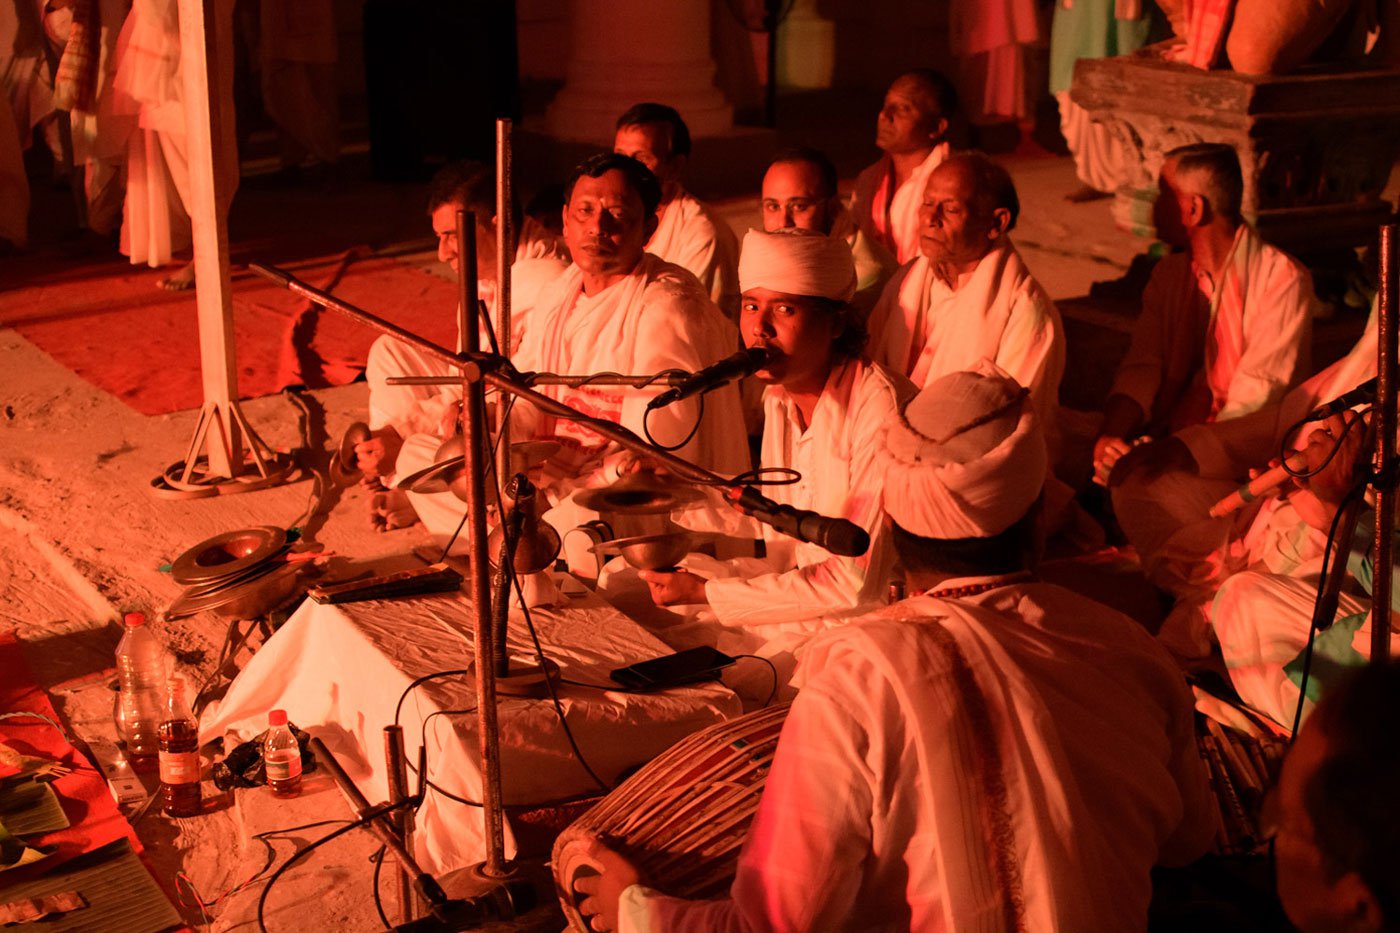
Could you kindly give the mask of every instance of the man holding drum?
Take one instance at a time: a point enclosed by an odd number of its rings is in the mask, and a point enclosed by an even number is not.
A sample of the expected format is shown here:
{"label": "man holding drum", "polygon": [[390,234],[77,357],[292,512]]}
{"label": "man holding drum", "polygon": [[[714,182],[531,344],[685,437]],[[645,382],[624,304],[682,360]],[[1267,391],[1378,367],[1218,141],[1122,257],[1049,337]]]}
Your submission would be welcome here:
{"label": "man holding drum", "polygon": [[833,630],[809,643],[797,676],[803,687],[791,709],[728,898],[690,902],[662,894],[666,879],[640,878],[625,855],[597,842],[590,853],[601,874],[575,882],[597,930],[1145,930],[1153,864],[1182,864],[1203,855],[1214,837],[1216,816],[1195,743],[1191,696],[1167,653],[1133,621],[1079,595],[1035,580],[1027,568],[1047,461],[1045,445],[1024,388],[985,361],[977,370],[939,378],[907,405],[883,444],[885,502],[912,598]]}

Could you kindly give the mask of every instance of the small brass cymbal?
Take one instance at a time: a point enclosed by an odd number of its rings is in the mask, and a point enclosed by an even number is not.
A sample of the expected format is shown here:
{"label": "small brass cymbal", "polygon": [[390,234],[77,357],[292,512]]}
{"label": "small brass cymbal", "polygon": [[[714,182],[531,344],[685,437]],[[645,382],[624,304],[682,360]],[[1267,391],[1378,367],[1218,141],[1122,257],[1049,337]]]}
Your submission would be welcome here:
{"label": "small brass cymbal", "polygon": [[650,471],[641,471],[629,475],[606,487],[583,490],[575,495],[575,501],[581,506],[601,513],[610,512],[626,514],[652,514],[669,512],[692,504],[703,499],[703,493],[695,487],[668,477],[663,478]]}
{"label": "small brass cymbal", "polygon": [[356,445],[370,439],[372,435],[371,429],[364,422],[355,422],[349,426],[343,435],[337,449],[330,462],[330,470],[333,480],[339,485],[349,485],[360,479],[361,473],[357,465]]}

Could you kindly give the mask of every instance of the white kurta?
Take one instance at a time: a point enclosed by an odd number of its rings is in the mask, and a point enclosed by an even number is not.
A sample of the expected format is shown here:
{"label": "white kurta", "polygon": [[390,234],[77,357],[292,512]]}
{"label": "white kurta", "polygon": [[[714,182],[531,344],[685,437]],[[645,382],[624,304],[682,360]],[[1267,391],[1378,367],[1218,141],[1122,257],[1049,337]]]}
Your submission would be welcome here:
{"label": "white kurta", "polygon": [[[547,287],[538,302],[535,321],[522,342],[515,364],[522,370],[574,374],[605,372],[646,375],[670,369],[696,371],[736,352],[738,333],[703,292],[693,274],[648,253],[631,276],[592,297],[582,293],[582,274],[573,266]],[[748,469],[748,458],[736,388],[727,386],[703,396],[703,406],[696,398],[655,410],[644,425],[660,443],[673,444],[686,437],[703,407],[704,415],[696,435],[677,454],[716,472],[731,473]],[[664,387],[639,390],[614,386],[591,386],[578,388],[550,387],[541,391],[595,416],[614,420],[643,438],[645,407]],[[585,470],[598,468],[611,445],[589,430],[559,419],[543,418],[536,429],[540,436],[551,436],[565,444],[566,451],[556,462],[572,465],[574,480]]]}
{"label": "white kurta", "polygon": [[890,196],[890,187],[894,184],[892,162],[888,156],[867,167],[857,177],[850,209],[858,226],[865,234],[892,254],[898,263],[903,264],[919,255],[919,210],[929,175],[951,154],[950,144],[940,143],[934,147],[928,156]]}
{"label": "white kurta", "polygon": [[789,632],[806,635],[824,628],[830,618],[875,605],[884,599],[894,558],[883,500],[883,469],[878,459],[884,429],[897,418],[900,404],[914,393],[907,381],[863,360],[851,360],[834,367],[808,425],[804,426],[795,404],[779,385],[765,389],[761,466],[795,469],[802,477],[798,483],[763,487],[760,491],[777,503],[851,521],[871,534],[871,547],[860,557],[842,557],[761,526],[768,556],[734,560],[724,569],[730,576],[709,580],[704,592],[718,623],[770,639]]}
{"label": "white kurta", "polygon": [[[136,0],[118,39],[112,103],[114,114],[136,115],[137,127],[128,137],[127,184],[121,232],[121,251],[134,263],[160,267],[190,245],[188,140],[180,48],[177,0]],[[214,142],[215,170],[224,180],[218,192],[230,201],[238,185],[239,169],[233,117],[233,64],[230,56],[220,54],[209,59],[215,70],[210,76],[211,106],[222,111],[221,134]],[[218,0],[207,23],[211,33],[231,29],[232,2]]]}
{"label": "white kurta", "polygon": [[[734,352],[738,335],[688,272],[647,253],[632,274],[592,297],[582,293],[582,273],[573,265],[542,290],[514,361],[519,370],[574,375],[594,373],[650,374],[669,369],[696,371]],[[616,479],[621,457],[616,445],[574,423],[540,415],[527,405],[519,405],[511,422],[517,439],[533,436],[558,440],[564,447],[545,467],[540,480],[551,503],[558,504],[577,488],[601,485]],[[645,438],[644,423],[659,443],[674,444],[686,437],[702,409],[699,398],[660,408],[647,418],[645,405],[664,388],[638,389],[615,386],[545,387],[543,392],[594,417],[616,422]],[[722,474],[735,474],[749,469],[747,442],[735,387],[727,386],[703,396],[703,421],[678,455]],[[425,527],[441,545],[456,528],[465,508],[452,494],[408,494]],[[399,458],[398,473],[403,475],[431,463],[439,438],[417,434],[406,441]],[[565,531],[576,523],[578,515],[561,508],[551,519]]]}
{"label": "white kurta", "polygon": [[912,598],[822,636],[811,643],[798,674],[804,684],[789,714],[729,897],[703,902],[678,900],[635,885],[624,891],[619,931],[774,931],[1118,931],[1145,930],[1153,864],[1186,864],[1208,850],[1217,818],[1197,752],[1190,695],[1167,655],[1131,619],[1052,584],[1018,583],[963,600]]}
{"label": "white kurta", "polygon": [[[388,377],[408,375],[452,376],[456,369],[387,334],[372,343],[367,359],[365,375],[369,388],[369,426],[373,429],[391,426],[404,438],[417,433],[437,433],[448,408],[459,400],[462,394],[460,385],[426,386],[391,386],[387,382]],[[512,267],[511,355],[518,349],[543,289],[565,271],[566,263],[549,256],[549,243],[521,243]],[[495,282],[481,282],[478,289],[479,296],[495,319]],[[490,342],[482,327],[481,346],[489,349]]]}
{"label": "white kurta", "polygon": [[683,189],[662,211],[657,228],[647,246],[647,251],[694,274],[716,305],[731,319],[737,320],[739,300],[737,268],[739,251],[737,239],[729,225],[706,205]]}
{"label": "white kurta", "polygon": [[1058,394],[1065,358],[1065,341],[1061,318],[1042,286],[1034,279],[1014,246],[1009,243],[986,254],[973,272],[951,289],[936,276],[929,260],[922,256],[902,267],[890,281],[869,320],[870,357],[895,372],[906,374],[921,389],[942,376],[969,369],[982,359],[990,359],[1030,391],[1036,414],[1054,451],[1057,434]]}
{"label": "white kurta", "polygon": [[[1138,552],[1150,580],[1180,600],[1158,636],[1184,661],[1204,657],[1211,651],[1212,598],[1229,575],[1249,570],[1301,577],[1317,572],[1325,535],[1301,522],[1285,494],[1266,498],[1230,516],[1211,520],[1208,508],[1247,479],[1249,468],[1262,467],[1279,454],[1285,432],[1312,409],[1376,375],[1376,321],[1375,308],[1360,341],[1346,357],[1300,384],[1277,402],[1241,418],[1189,427],[1175,435],[1191,452],[1199,472],[1170,471],[1148,479],[1133,475],[1112,491],[1114,509],[1123,531]],[[1309,434],[1305,431],[1290,439],[1295,448],[1305,445]]]}
{"label": "white kurta", "polygon": [[1310,370],[1311,324],[1315,303],[1310,274],[1289,255],[1263,242],[1248,225],[1241,225],[1217,283],[1186,252],[1168,256],[1158,263],[1143,294],[1142,307],[1128,352],[1119,367],[1112,393],[1129,397],[1143,409],[1150,431],[1166,434],[1197,422],[1233,419],[1258,409],[1281,397],[1299,376]]}

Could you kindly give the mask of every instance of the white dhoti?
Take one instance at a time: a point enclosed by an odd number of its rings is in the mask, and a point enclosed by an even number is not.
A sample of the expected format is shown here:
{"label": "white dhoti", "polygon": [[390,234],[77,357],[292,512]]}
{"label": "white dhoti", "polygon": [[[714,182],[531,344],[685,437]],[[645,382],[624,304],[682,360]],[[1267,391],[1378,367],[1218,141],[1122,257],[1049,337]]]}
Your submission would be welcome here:
{"label": "white dhoti", "polygon": [[[1215,598],[1212,618],[1230,679],[1244,702],[1290,729],[1298,706],[1299,687],[1284,669],[1305,651],[1319,586],[1318,576],[1292,577],[1245,571],[1224,582]],[[1366,612],[1367,619],[1350,638],[1351,648],[1364,658],[1371,654],[1370,598],[1352,589],[1341,593],[1336,618],[1340,620]],[[1326,678],[1325,662],[1315,655],[1309,677]],[[1392,633],[1391,650],[1393,654],[1400,645],[1400,638]],[[1304,717],[1312,710],[1312,699],[1304,702]]]}

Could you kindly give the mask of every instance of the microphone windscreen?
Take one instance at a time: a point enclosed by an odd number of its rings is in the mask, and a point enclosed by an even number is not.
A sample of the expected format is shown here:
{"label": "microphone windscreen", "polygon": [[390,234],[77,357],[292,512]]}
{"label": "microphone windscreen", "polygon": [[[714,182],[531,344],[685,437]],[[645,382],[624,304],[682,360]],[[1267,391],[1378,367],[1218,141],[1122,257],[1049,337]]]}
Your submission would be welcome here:
{"label": "microphone windscreen", "polygon": [[850,521],[839,519],[828,519],[817,543],[833,554],[841,556],[855,557],[865,554],[870,545],[870,538],[866,531]]}

